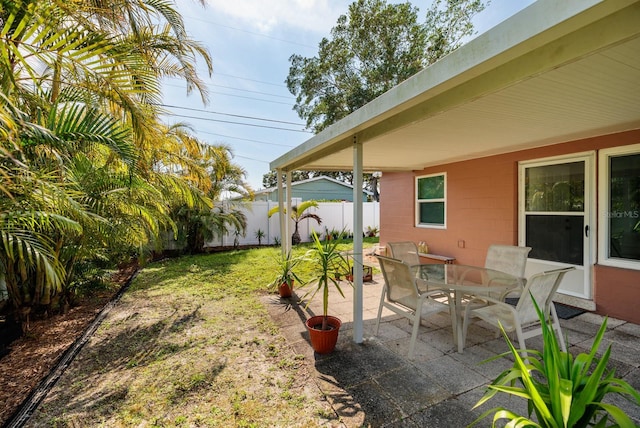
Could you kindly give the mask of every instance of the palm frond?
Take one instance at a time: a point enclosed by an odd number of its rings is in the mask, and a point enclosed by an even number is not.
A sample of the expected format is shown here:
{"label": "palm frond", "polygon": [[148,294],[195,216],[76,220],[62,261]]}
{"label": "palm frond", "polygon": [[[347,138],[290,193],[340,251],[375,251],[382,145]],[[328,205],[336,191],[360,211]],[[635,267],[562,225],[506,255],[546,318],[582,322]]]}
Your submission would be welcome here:
{"label": "palm frond", "polygon": [[135,147],[130,139],[131,133],[129,129],[123,126],[120,121],[108,115],[82,104],[65,103],[58,109],[52,109],[49,116],[48,128],[52,130],[58,138],[73,143],[76,150],[87,151],[91,144],[99,144],[108,148],[124,162],[130,166],[134,165],[136,160]]}

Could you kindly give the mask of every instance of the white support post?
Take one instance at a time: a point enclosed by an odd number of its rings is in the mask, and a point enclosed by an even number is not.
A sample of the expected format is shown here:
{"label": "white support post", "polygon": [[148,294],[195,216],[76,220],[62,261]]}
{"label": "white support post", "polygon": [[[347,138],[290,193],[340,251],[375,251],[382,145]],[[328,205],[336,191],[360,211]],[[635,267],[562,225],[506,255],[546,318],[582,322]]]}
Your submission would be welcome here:
{"label": "white support post", "polygon": [[353,269],[354,289],[353,308],[354,312],[353,331],[353,339],[355,343],[363,343],[363,152],[362,145],[354,135],[353,144],[353,222],[353,254],[354,264]]}
{"label": "white support post", "polygon": [[292,248],[291,237],[291,221],[292,206],[291,202],[292,196],[292,176],[291,171],[286,171],[286,211],[287,215],[285,217],[285,232],[282,238],[286,243],[284,247],[288,254]]}
{"label": "white support post", "polygon": [[282,170],[278,169],[277,171],[276,169],[277,183],[278,200],[279,214],[280,238],[282,254],[287,254],[287,249],[285,244],[286,240],[284,239],[286,226],[285,225],[287,216],[283,213],[285,213],[284,204],[284,196],[282,178]]}

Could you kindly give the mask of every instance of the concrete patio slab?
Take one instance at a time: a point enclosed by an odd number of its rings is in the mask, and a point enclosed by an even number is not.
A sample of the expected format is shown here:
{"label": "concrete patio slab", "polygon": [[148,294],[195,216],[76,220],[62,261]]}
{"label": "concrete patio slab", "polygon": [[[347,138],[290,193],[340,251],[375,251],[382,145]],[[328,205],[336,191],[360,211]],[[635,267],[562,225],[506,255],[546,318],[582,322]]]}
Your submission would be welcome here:
{"label": "concrete patio slab", "polygon": [[[316,382],[345,427],[460,427],[468,425],[487,409],[501,405],[526,414],[526,401],[499,393],[478,409],[472,409],[493,379],[513,364],[512,356],[501,357],[488,362],[486,360],[509,350],[505,340],[493,329],[481,322],[471,324],[464,352],[458,353],[454,344],[450,319],[446,313],[437,314],[422,322],[413,359],[407,358],[411,328],[407,319],[385,310],[377,334],[375,327],[382,286],[382,276],[377,274],[372,281],[363,285],[364,340],[360,345],[353,341],[353,291],[344,283],[345,300],[337,292],[330,295],[329,312],[343,321],[336,350],[327,356],[313,353],[303,321],[313,314],[322,314],[320,298],[306,307],[297,301],[297,296],[283,300],[273,295],[265,296],[263,302],[293,350],[302,356],[316,374]],[[640,326],[610,318],[601,352],[611,343],[612,349],[610,367],[615,368],[617,376],[626,380],[638,390],[640,386]],[[587,312],[567,320],[561,320],[563,331],[569,341],[571,353],[589,352],[595,335],[603,322],[603,317]],[[621,408],[640,425],[640,407],[616,395],[607,400]],[[541,337],[527,339],[527,348],[542,349]],[[491,425],[491,417],[476,426],[487,427]]]}

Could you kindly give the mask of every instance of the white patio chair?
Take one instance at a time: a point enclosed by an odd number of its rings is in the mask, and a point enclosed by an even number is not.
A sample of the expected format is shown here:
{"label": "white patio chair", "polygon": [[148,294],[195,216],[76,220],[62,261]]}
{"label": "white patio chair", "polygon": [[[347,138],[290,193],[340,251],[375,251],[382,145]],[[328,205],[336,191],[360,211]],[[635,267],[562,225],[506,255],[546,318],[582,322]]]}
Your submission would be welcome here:
{"label": "white patio chair", "polygon": [[[511,289],[501,294],[489,293],[485,294],[489,297],[503,301],[508,295],[512,294],[517,295],[521,293],[526,281],[524,275],[528,254],[531,250],[531,247],[524,247],[505,245],[494,245],[489,246],[485,260],[485,268],[509,274],[519,279],[519,284],[517,288]],[[466,295],[461,298],[466,306],[470,304],[472,299],[475,308],[489,304],[489,302],[483,302],[480,295],[472,296]],[[492,274],[488,271],[483,274],[483,282],[487,284],[499,284],[502,280]]]}
{"label": "white patio chair", "polygon": [[529,278],[515,307],[500,300],[482,296],[480,300],[488,303],[488,306],[474,307],[473,301],[465,309],[463,324],[463,341],[466,341],[469,322],[472,317],[477,317],[498,328],[501,323],[506,332],[516,332],[519,346],[521,350],[526,350],[525,339],[542,334],[540,323],[532,298],[537,302],[543,313],[546,321],[551,323],[553,328],[557,333],[561,348],[566,353],[566,346],[553,302],[553,298],[565,273],[576,268],[569,267],[536,274]]}
{"label": "white patio chair", "polygon": [[390,242],[386,244],[389,250],[388,256],[395,259],[400,260],[406,263],[410,266],[418,265],[421,263],[420,258],[418,252],[418,247],[414,242],[410,241],[404,241],[400,242]]}
{"label": "white patio chair", "polygon": [[[503,301],[507,294],[514,292],[520,292],[526,281],[524,277],[527,259],[528,255],[532,247],[525,247],[505,245],[492,245],[488,248],[484,267],[509,274],[521,279],[520,289],[516,290],[512,290],[504,295],[498,296],[491,296]],[[488,278],[484,279],[490,283],[498,279],[492,278],[488,272]]]}
{"label": "white patio chair", "polygon": [[434,296],[443,296],[442,290],[426,291],[421,291],[417,284],[421,279],[417,278],[408,264],[400,260],[378,255],[377,256],[384,279],[384,284],[379,307],[375,330],[375,334],[378,334],[383,308],[386,308],[409,319],[413,326],[408,355],[409,359],[413,357],[414,350],[421,319],[443,311],[450,311],[451,306],[440,301],[433,299]]}
{"label": "white patio chair", "polygon": [[427,281],[428,277],[426,270],[421,269],[421,262],[417,245],[411,241],[403,241],[399,242],[391,242],[387,243],[388,253],[388,257],[403,261],[409,265],[412,271],[419,278]]}

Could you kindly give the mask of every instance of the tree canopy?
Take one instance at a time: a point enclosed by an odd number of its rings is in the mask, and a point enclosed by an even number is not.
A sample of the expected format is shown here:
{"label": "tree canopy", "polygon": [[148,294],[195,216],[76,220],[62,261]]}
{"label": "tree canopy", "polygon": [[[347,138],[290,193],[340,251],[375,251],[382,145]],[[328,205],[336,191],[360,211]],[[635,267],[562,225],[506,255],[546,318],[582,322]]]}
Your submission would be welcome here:
{"label": "tree canopy", "polygon": [[[320,41],[317,56],[307,57],[295,54],[290,57],[290,67],[286,82],[288,89],[296,98],[294,109],[301,119],[305,120],[307,128],[317,133],[346,116],[459,47],[465,38],[474,33],[472,18],[487,6],[480,0],[435,0],[427,12],[424,23],[419,23],[419,10],[408,2],[397,4],[389,4],[384,0],[357,0],[349,6],[348,13],[340,16],[331,31],[330,38],[324,38]],[[327,175],[352,183],[352,171],[325,172],[309,171],[305,178],[321,175]],[[378,200],[378,177],[364,173],[364,182]],[[263,175],[263,185],[270,188],[275,182],[275,172]],[[297,178],[304,176],[305,172],[295,171]]]}
{"label": "tree canopy", "polygon": [[296,96],[295,110],[308,127],[316,133],[346,116],[444,56],[460,46],[464,38],[473,34],[472,18],[486,7],[482,0],[435,0],[426,14],[425,23],[419,23],[419,10],[408,2],[399,4],[389,4],[384,0],[358,0],[349,6],[348,13],[340,16],[331,31],[331,36],[320,41],[317,56],[307,57],[295,54],[290,57],[291,66],[286,81],[289,91]]}

